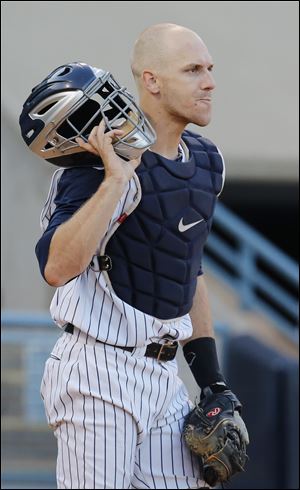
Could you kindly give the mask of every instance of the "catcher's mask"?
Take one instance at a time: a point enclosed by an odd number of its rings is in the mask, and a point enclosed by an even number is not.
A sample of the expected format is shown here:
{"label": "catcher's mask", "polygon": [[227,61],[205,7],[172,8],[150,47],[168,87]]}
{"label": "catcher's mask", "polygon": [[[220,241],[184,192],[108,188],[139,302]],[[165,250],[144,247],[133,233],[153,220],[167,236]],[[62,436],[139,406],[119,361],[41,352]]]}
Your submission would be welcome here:
{"label": "catcher's mask", "polygon": [[74,138],[80,137],[86,142],[93,127],[98,125],[104,119],[107,130],[118,129],[124,130],[124,136],[116,137],[113,145],[117,154],[128,159],[136,158],[155,142],[156,136],[153,129],[143,113],[138,107],[130,93],[125,88],[120,86],[109,72],[88,65],[80,62],[74,62],[58,67],[52,72],[39,84],[33,88],[31,93],[25,102],[19,120],[22,136],[28,146],[35,154],[52,163],[61,167],[67,167],[83,165],[92,166],[99,165],[99,157],[79,147]]}

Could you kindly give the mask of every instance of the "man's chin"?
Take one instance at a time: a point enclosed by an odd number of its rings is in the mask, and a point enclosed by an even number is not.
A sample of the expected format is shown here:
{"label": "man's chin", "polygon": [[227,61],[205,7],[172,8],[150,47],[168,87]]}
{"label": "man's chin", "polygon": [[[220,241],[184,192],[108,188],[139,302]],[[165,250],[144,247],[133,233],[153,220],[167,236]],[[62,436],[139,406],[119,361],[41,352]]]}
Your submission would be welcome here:
{"label": "man's chin", "polygon": [[193,117],[193,118],[190,122],[198,126],[203,127],[207,126],[210,122],[211,120],[211,116],[209,113],[209,115],[198,117]]}
{"label": "man's chin", "polygon": [[204,117],[203,116],[199,117],[195,116],[187,117],[184,118],[184,121],[185,125],[192,124],[193,124],[200,127],[204,127],[208,125],[211,121],[211,117],[212,116],[208,115]]}
{"label": "man's chin", "polygon": [[200,120],[202,121],[192,121],[190,122],[200,127],[204,127],[208,125],[210,123],[210,119],[206,121]]}

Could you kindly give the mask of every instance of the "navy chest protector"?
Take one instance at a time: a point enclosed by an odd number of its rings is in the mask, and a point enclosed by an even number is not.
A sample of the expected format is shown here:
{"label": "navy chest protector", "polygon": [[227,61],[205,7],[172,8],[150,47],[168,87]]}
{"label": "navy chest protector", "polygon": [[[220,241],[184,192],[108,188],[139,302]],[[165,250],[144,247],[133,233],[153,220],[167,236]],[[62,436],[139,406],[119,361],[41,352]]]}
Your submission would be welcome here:
{"label": "navy chest protector", "polygon": [[144,152],[140,166],[136,170],[141,185],[142,197],[137,207],[117,229],[106,245],[105,254],[111,258],[112,267],[108,274],[114,291],[122,300],[145,313],[160,319],[173,319],[184,315],[190,311],[201,265],[203,249],[211,226],[216,199],[222,188],[223,161],[215,146],[209,141],[186,130],[182,136],[190,152],[190,160],[184,162],[172,161],[150,151]]}

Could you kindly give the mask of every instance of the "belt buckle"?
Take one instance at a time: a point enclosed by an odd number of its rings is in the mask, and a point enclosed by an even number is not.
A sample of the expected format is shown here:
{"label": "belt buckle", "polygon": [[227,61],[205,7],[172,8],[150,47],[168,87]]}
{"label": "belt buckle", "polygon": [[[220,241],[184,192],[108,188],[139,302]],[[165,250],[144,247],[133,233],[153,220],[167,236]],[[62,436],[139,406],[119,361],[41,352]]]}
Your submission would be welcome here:
{"label": "belt buckle", "polygon": [[167,347],[175,348],[175,353],[176,353],[178,346],[178,342],[175,341],[175,342],[168,339],[169,340],[166,340],[164,344],[162,344],[157,357],[157,361],[160,362],[161,362],[160,359],[163,354],[164,348]]}

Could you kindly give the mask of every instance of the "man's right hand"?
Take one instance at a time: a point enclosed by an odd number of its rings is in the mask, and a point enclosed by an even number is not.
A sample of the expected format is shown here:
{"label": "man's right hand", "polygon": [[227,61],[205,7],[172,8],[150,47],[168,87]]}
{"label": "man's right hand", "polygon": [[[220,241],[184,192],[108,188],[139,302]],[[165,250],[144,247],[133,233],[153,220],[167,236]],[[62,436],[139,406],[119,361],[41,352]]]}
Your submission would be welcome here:
{"label": "man's right hand", "polygon": [[99,126],[94,127],[89,136],[87,143],[81,138],[76,138],[76,141],[80,147],[100,157],[105,168],[105,179],[112,178],[117,181],[126,184],[132,177],[136,168],[140,165],[141,157],[128,161],[127,161],[118,156],[114,150],[113,145],[116,137],[121,137],[125,131],[119,129],[115,129],[105,133],[105,123],[103,118]]}

